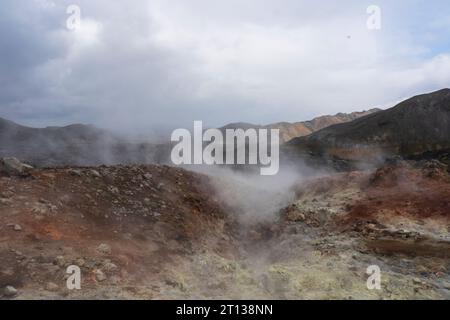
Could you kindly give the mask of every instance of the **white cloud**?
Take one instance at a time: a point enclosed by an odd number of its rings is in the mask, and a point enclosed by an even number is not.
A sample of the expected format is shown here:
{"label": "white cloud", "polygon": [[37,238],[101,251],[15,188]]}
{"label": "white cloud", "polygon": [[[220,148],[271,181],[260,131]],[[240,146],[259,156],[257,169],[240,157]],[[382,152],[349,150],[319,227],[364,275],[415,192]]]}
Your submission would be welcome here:
{"label": "white cloud", "polygon": [[[36,0],[36,8],[28,7],[24,14],[26,1],[16,0],[2,3],[10,17],[2,34],[14,34],[10,42],[0,42],[4,60],[10,67],[0,74],[0,82],[5,83],[13,76],[17,85],[4,87],[0,115],[31,124],[53,124],[83,121],[111,127],[142,128],[162,125],[190,125],[193,120],[203,120],[210,125],[219,125],[232,121],[245,121],[261,123],[302,120],[321,114],[358,110],[388,103],[410,95],[450,86],[449,48],[441,46],[448,37],[444,10],[438,12],[415,1],[409,1],[407,6],[382,0],[378,1],[384,18],[381,31],[371,31],[366,28],[367,5],[355,0],[345,2],[325,1],[319,3],[293,0],[205,1],[162,0],[122,2],[79,0],[83,20],[79,31],[71,32],[64,28],[68,1],[58,2]],[[423,23],[416,18],[419,11],[423,18],[432,17],[441,23]],[[33,56],[13,54],[16,52],[38,52]],[[32,14],[33,19],[24,19],[25,14]]]}

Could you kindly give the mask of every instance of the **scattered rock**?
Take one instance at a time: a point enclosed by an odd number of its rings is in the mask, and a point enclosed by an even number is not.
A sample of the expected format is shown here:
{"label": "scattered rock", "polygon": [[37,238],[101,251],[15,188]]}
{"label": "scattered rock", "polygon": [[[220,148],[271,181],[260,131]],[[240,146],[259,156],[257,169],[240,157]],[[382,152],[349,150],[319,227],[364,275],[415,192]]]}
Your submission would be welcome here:
{"label": "scattered rock", "polygon": [[103,254],[107,255],[111,254],[111,247],[108,245],[103,243],[101,244],[97,247],[97,251]]}
{"label": "scattered rock", "polygon": [[11,199],[7,199],[1,198],[0,201],[0,205],[9,206],[12,204],[12,200]]}
{"label": "scattered rock", "polygon": [[98,280],[96,281],[102,282],[106,280],[107,278],[105,274],[100,270],[98,269],[94,271],[95,277]]}
{"label": "scattered rock", "polygon": [[74,169],[70,169],[69,171],[69,175],[70,174],[73,176],[81,177],[82,176],[82,172],[79,170]]}
{"label": "scattered rock", "polygon": [[16,158],[4,158],[0,159],[0,172],[9,176],[27,176],[33,168],[32,166],[25,164],[21,162]]}
{"label": "scattered rock", "polygon": [[31,212],[38,215],[43,215],[47,214],[48,211],[46,207],[41,205],[37,205],[32,207]]}
{"label": "scattered rock", "polygon": [[437,159],[430,159],[432,160],[427,160],[423,165],[424,168],[429,169],[436,169],[445,170],[447,169],[447,165],[444,163],[443,163]]}
{"label": "scattered rock", "polygon": [[108,186],[108,190],[112,193],[115,194],[119,194],[119,189],[116,187],[112,186]]}
{"label": "scattered rock", "polygon": [[18,293],[17,289],[12,286],[6,286],[3,291],[4,296],[9,297],[13,297],[17,295]]}
{"label": "scattered rock", "polygon": [[118,285],[120,282],[120,278],[117,276],[112,276],[110,279],[111,284],[116,285]]}
{"label": "scattered rock", "polygon": [[99,178],[102,177],[100,173],[98,171],[94,170],[90,170],[90,174],[95,177]]}
{"label": "scattered rock", "polygon": [[143,175],[143,178],[147,180],[151,180],[153,178],[152,174],[147,173]]}
{"label": "scattered rock", "polygon": [[65,260],[64,256],[57,256],[55,259],[54,264],[57,265],[62,268],[66,265],[66,258]]}
{"label": "scattered rock", "polygon": [[48,282],[50,283],[47,283],[45,289],[48,291],[54,292],[58,290],[59,289],[58,285],[52,282]]}
{"label": "scattered rock", "polygon": [[79,267],[83,267],[86,263],[86,261],[82,258],[78,258],[75,262],[75,264]]}
{"label": "scattered rock", "polygon": [[116,265],[110,261],[108,260],[106,260],[103,264],[103,269],[107,272],[113,272],[117,270],[118,269],[117,265]]}
{"label": "scattered rock", "polygon": [[0,195],[1,198],[9,199],[10,198],[14,195],[14,192],[10,190],[7,190],[0,193]]}

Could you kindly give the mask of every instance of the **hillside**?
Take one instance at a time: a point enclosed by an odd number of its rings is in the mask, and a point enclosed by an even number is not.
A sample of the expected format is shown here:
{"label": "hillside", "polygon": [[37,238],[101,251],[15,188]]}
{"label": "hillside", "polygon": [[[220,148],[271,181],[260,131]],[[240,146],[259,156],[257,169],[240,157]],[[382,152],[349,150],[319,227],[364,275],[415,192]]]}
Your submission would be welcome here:
{"label": "hillside", "polygon": [[[15,157],[32,165],[42,167],[67,166],[94,166],[98,165],[166,163],[170,156],[171,145],[167,144],[155,144],[131,141],[90,125],[76,124],[63,127],[34,128],[23,126],[8,120],[0,118],[0,157]],[[306,122],[292,123],[279,123],[263,127],[242,123],[230,124],[221,129],[252,128],[280,128],[280,139],[284,142],[296,137],[305,135],[332,124],[345,122],[379,110],[375,109],[366,112],[357,112],[349,114],[340,113],[334,116],[324,116]]]}
{"label": "hillside", "polygon": [[[0,174],[0,299],[431,299],[446,299],[450,298],[449,255],[450,242],[449,215],[450,177],[445,167],[435,166],[432,162],[416,167],[406,164],[386,167],[375,172],[353,172],[296,181],[293,187],[296,197],[279,205],[281,210],[273,210],[271,219],[256,220],[252,223],[241,221],[241,216],[260,208],[261,197],[250,197],[252,193],[261,195],[261,186],[242,185],[242,180],[233,180],[226,176],[228,184],[221,183],[215,176],[207,176],[165,166],[120,166],[89,168],[32,169],[25,175]],[[379,265],[382,271],[382,290],[368,290],[366,268],[371,265]],[[70,290],[66,284],[68,266],[78,266],[81,270],[81,290]],[[233,210],[225,189],[244,193],[246,213]],[[273,197],[279,188],[265,190],[263,198]]]}
{"label": "hillside", "polygon": [[318,117],[308,121],[291,123],[287,122],[283,122],[266,125],[264,126],[247,123],[235,123],[229,124],[221,128],[221,130],[232,129],[243,129],[245,130],[250,128],[265,129],[280,129],[280,141],[283,143],[295,138],[305,136],[332,125],[352,121],[361,117],[381,111],[375,108],[367,111],[348,113],[339,113],[333,116],[329,115]]}
{"label": "hillside", "polygon": [[83,166],[105,165],[135,163],[158,163],[162,161],[159,157],[167,146],[144,143],[134,143],[116,136],[108,132],[89,125],[76,124],[63,127],[31,128],[0,118],[0,157],[9,157],[13,156],[33,165],[43,167],[64,166],[68,165]]}
{"label": "hillside", "polygon": [[327,157],[350,160],[381,160],[387,157],[397,156],[410,157],[432,152],[442,152],[450,147],[450,89],[444,89],[432,93],[416,96],[405,101],[390,109],[366,116],[347,123],[334,125],[314,133],[306,137],[296,138],[289,142],[289,147],[301,152]]}

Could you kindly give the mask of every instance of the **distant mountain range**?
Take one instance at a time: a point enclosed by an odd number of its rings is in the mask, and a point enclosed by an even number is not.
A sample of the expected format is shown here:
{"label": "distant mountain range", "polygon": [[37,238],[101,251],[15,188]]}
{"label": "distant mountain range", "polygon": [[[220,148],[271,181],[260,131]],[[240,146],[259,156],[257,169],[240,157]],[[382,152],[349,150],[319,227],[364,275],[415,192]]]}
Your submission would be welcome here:
{"label": "distant mountain range", "polygon": [[348,113],[339,113],[333,116],[331,115],[321,116],[309,121],[297,122],[293,123],[285,122],[276,123],[262,126],[248,123],[232,123],[220,128],[221,130],[232,129],[243,129],[245,130],[250,128],[261,129],[280,129],[280,141],[283,143],[295,138],[305,136],[332,125],[342,123],[349,122],[364,116],[375,113],[381,110],[381,109],[374,108],[367,111]]}
{"label": "distant mountain range", "polygon": [[[32,128],[20,125],[11,121],[0,118],[0,157],[6,157],[13,156],[36,166],[45,167],[73,165],[86,166],[107,164],[105,165],[136,163],[163,163],[169,160],[171,146],[168,144],[136,143],[90,125],[76,124],[63,127]],[[324,116],[306,122],[290,123],[281,123],[265,126],[265,128],[280,128],[281,138],[283,142],[295,137],[303,136],[331,124],[347,121],[378,111],[377,109],[364,112],[357,112],[350,114],[338,114],[334,116]],[[231,124],[222,128],[261,128],[263,127],[249,124]]]}
{"label": "distant mountain range", "polygon": [[[392,156],[413,157],[419,158],[424,154],[428,158],[438,155],[447,159],[450,148],[450,89],[444,89],[432,93],[420,95],[407,100],[388,110],[373,109],[366,111],[347,114],[340,113],[334,116],[323,116],[310,121],[293,123],[278,123],[265,126],[257,126],[245,123],[230,124],[220,129],[279,128],[282,141],[289,141],[282,146],[281,157],[294,162],[306,159],[314,164],[323,163],[350,162],[355,161],[376,163]],[[64,127],[31,128],[0,118],[0,157],[16,157],[35,166],[46,167],[71,165],[76,166],[85,166],[141,163],[168,163],[172,146],[168,143],[162,144],[140,143],[133,142],[92,126],[76,124]]]}
{"label": "distant mountain range", "polygon": [[114,135],[107,131],[88,125],[76,124],[64,127],[31,128],[0,118],[0,157],[9,157],[13,156],[36,166],[46,167],[72,165],[85,166],[137,163],[154,163],[162,160],[158,158],[161,154],[160,149],[166,146],[142,143],[134,143]]}
{"label": "distant mountain range", "polygon": [[300,153],[323,157],[347,160],[374,161],[397,155],[404,157],[412,157],[427,153],[440,152],[450,149],[450,89],[445,89],[413,97],[401,103],[390,109],[382,111],[359,118],[351,122],[333,125],[306,136],[293,139],[287,145],[291,150],[295,150]]}

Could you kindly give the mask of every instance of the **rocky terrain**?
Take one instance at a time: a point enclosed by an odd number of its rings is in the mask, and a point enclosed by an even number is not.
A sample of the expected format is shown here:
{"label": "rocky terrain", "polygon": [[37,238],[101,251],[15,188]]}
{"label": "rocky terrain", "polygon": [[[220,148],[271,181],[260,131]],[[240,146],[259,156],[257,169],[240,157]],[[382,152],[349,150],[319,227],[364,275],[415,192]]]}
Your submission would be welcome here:
{"label": "rocky terrain", "polygon": [[[7,121],[0,122],[0,164],[0,299],[450,299],[450,90],[444,90],[412,98],[391,109],[370,114],[348,123],[334,125],[289,142],[283,146],[280,173],[264,180],[250,170],[232,170],[228,168],[191,168],[197,172],[163,165],[144,165],[156,160],[142,156],[156,151],[157,158],[163,156],[168,150],[114,140],[108,144],[108,154],[100,146],[112,137],[94,128],[75,125],[63,128],[29,129]],[[69,266],[78,266],[82,270],[81,290],[70,290],[66,285]],[[367,288],[367,268],[377,266],[381,272],[381,290]]]}
{"label": "rocky terrain", "polygon": [[[437,161],[412,162],[396,161],[374,171],[360,171],[313,177],[295,184],[292,189],[296,196],[273,214],[272,219],[242,223],[215,185],[212,177],[165,166],[122,166],[87,168],[34,169],[11,159],[5,159],[0,166],[0,289],[4,299],[170,299],[176,298],[256,299],[450,299],[450,177],[447,166]],[[82,269],[82,290],[68,290],[66,286],[66,267],[76,265]],[[367,277],[366,270],[369,265],[378,265],[382,273],[382,290],[369,290],[366,285]]]}
{"label": "rocky terrain", "polygon": [[449,167],[436,161],[426,162],[401,162],[387,165],[375,171],[358,171],[333,175],[315,179],[297,189],[298,200],[285,210],[283,216],[287,226],[295,225],[299,222],[310,227],[322,230],[321,236],[313,238],[311,242],[329,254],[339,256],[337,263],[347,262],[354,266],[363,263],[377,265],[384,271],[384,293],[389,292],[390,298],[433,297],[449,298],[450,236],[450,202]]}
{"label": "rocky terrain", "polygon": [[[21,171],[16,174],[4,173],[0,180],[0,288],[14,287],[19,290],[17,298],[56,298],[71,297],[94,298],[165,298],[185,289],[180,268],[189,263],[192,255],[207,252],[228,257],[236,250],[228,225],[231,221],[208,193],[208,182],[206,177],[177,169],[160,166],[113,167],[47,169]],[[69,292],[65,284],[66,268],[70,265],[77,265],[83,269],[83,289],[78,292]]]}

